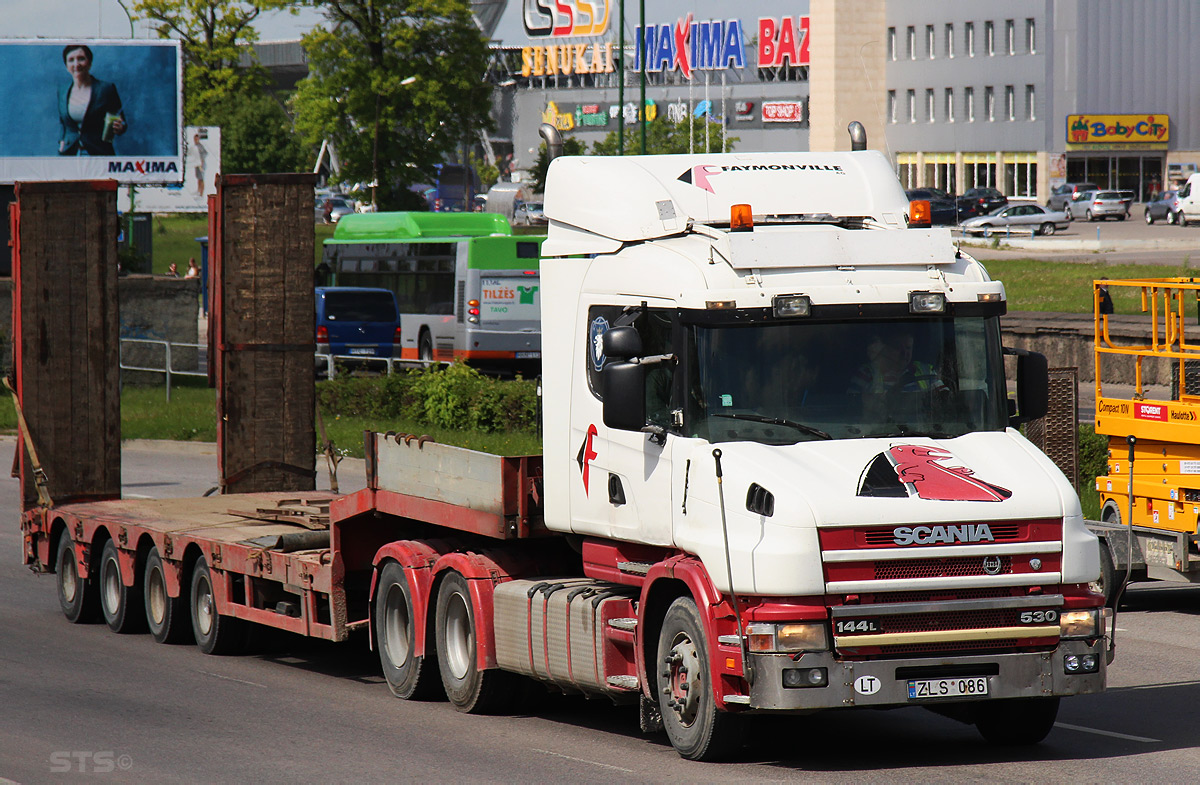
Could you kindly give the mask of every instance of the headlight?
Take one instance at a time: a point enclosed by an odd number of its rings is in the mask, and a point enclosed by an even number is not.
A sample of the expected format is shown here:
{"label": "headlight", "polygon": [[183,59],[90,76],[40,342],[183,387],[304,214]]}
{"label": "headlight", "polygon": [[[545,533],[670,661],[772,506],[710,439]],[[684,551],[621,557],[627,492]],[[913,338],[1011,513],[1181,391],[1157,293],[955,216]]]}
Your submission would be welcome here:
{"label": "headlight", "polygon": [[1100,613],[1098,609],[1089,609],[1085,610],[1077,610],[1065,611],[1060,614],[1060,638],[1084,638],[1097,637],[1101,634],[1100,621]]}
{"label": "headlight", "polygon": [[748,651],[762,653],[779,652],[820,651],[829,649],[828,639],[824,623],[812,623],[760,624],[752,624],[747,626]]}

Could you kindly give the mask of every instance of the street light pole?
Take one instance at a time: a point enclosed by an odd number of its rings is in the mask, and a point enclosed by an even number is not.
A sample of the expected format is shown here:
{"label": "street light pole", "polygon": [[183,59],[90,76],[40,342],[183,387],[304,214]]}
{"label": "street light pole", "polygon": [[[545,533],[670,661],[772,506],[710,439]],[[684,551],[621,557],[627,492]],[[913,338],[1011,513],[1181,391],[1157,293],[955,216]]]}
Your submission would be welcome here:
{"label": "street light pole", "polygon": [[[372,212],[378,212],[377,191],[379,180],[379,134],[380,114],[382,110],[382,96],[377,92],[374,119],[372,161],[372,181],[371,185],[372,203]],[[405,87],[412,84],[417,80],[417,75],[411,75],[399,81],[399,86]]]}
{"label": "street light pole", "polygon": [[[640,102],[638,114],[640,122],[640,154],[646,155],[646,119],[645,115],[646,107],[646,66],[645,47],[643,42],[641,53],[639,74],[640,80]],[[640,0],[639,22],[641,31],[642,41],[644,42],[646,37],[645,18],[645,0]]]}
{"label": "street light pole", "polygon": [[624,155],[624,67],[625,45],[625,0],[619,0],[619,40],[617,65],[619,82],[618,89],[618,155]]}

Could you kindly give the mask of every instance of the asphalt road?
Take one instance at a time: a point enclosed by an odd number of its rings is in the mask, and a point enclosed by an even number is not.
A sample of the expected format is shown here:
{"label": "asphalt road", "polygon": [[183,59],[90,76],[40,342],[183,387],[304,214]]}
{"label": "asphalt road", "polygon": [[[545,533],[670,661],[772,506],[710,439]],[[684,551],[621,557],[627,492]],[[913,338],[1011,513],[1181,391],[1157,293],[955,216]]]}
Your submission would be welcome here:
{"label": "asphalt road", "polygon": [[[52,576],[34,576],[21,566],[16,480],[0,479],[0,505],[10,511],[0,537],[0,782],[327,782],[332,781],[589,782],[790,781],[823,782],[1197,782],[1200,771],[1200,587],[1135,587],[1119,620],[1118,655],[1106,694],[1064,701],[1057,728],[1041,747],[1013,750],[988,747],[971,728],[920,709],[834,713],[795,718],[763,718],[753,726],[750,744],[736,763],[696,764],[680,760],[663,738],[642,737],[633,710],[597,701],[545,697],[529,699],[507,717],[477,717],[458,714],[447,703],[408,703],[392,698],[378,673],[377,660],[360,640],[337,646],[278,634],[260,635],[249,654],[228,658],[203,656],[192,646],[158,646],[147,636],[117,636],[102,625],[69,625],[58,610]],[[215,455],[131,447],[125,450],[125,491],[151,497],[204,491],[215,472]]]}

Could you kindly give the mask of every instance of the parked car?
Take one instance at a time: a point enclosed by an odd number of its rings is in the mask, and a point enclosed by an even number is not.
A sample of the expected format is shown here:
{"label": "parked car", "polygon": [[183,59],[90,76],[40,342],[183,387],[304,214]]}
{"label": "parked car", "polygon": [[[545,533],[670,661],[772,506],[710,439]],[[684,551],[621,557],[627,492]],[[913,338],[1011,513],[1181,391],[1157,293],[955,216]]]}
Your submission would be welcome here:
{"label": "parked car", "polygon": [[1034,235],[1052,236],[1057,230],[1069,228],[1069,220],[1063,211],[1051,211],[1037,204],[1012,204],[995,210],[989,214],[968,219],[962,223],[962,231],[969,233],[988,233],[994,230],[1009,227],[1030,230]]}
{"label": "parked car", "polygon": [[394,293],[388,289],[360,287],[316,287],[315,292],[317,353],[337,356],[389,358],[400,356],[400,318]]}
{"label": "parked car", "polygon": [[344,215],[356,212],[353,204],[342,196],[330,196],[317,199],[315,211],[315,220],[336,224],[339,219]]}
{"label": "parked car", "polygon": [[1084,183],[1066,183],[1055,187],[1052,191],[1046,205],[1051,210],[1065,210],[1076,194],[1091,191],[1099,191],[1100,187],[1093,183],[1082,182]]}
{"label": "parked car", "polygon": [[1147,203],[1144,208],[1144,217],[1147,224],[1152,224],[1157,220],[1164,220],[1169,224],[1176,224],[1179,210],[1177,192],[1173,190],[1160,192],[1155,199]]}
{"label": "parked car", "polygon": [[538,225],[547,225],[548,220],[544,214],[542,202],[528,201],[522,201],[515,206],[514,213],[514,217],[513,221],[514,225],[523,225],[527,226]]}
{"label": "parked car", "polygon": [[981,216],[989,214],[998,209],[1007,205],[1009,200],[995,188],[980,187],[967,190],[960,199],[969,210],[971,216]]}
{"label": "parked car", "polygon": [[1091,191],[1077,194],[1068,208],[1068,214],[1074,218],[1083,217],[1088,221],[1103,220],[1112,217],[1122,221],[1128,217],[1132,200],[1119,191]]}
{"label": "parked car", "polygon": [[[908,189],[905,193],[909,200],[922,200],[930,202],[931,212],[931,224],[936,225],[956,225],[964,216],[958,205],[959,198],[937,188]],[[966,209],[965,202],[962,207]]]}

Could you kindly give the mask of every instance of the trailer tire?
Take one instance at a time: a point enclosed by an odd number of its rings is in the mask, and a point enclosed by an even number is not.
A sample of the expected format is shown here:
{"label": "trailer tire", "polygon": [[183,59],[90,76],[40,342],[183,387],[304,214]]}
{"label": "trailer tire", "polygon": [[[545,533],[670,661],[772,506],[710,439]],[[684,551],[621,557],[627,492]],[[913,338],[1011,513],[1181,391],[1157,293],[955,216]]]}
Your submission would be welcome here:
{"label": "trailer tire", "polygon": [[477,629],[476,614],[466,579],[457,571],[449,571],[439,586],[435,618],[437,658],[442,683],[448,699],[459,711],[475,714],[497,713],[513,703],[517,695],[519,683],[515,674],[497,669],[479,669],[477,659]]}
{"label": "trailer tire", "polygon": [[125,586],[122,579],[118,546],[114,540],[110,539],[105,542],[101,555],[98,582],[100,606],[107,626],[114,632],[121,634],[137,633],[145,631],[145,615],[142,608],[143,596],[140,583],[136,581],[133,587]]}
{"label": "trailer tire", "polygon": [[389,688],[396,697],[404,699],[425,700],[438,698],[441,687],[436,668],[437,658],[432,652],[416,657],[416,615],[412,595],[405,570],[397,562],[388,562],[380,573],[375,612],[376,631],[381,667]]}
{"label": "trailer tire", "polygon": [[674,748],[685,759],[701,761],[722,760],[741,748],[743,737],[743,717],[717,709],[703,624],[695,602],[691,597],[682,597],[675,600],[666,612],[659,634],[656,660],[659,674],[657,693],[663,725]]}
{"label": "trailer tire", "polygon": [[86,579],[80,578],[77,564],[74,543],[69,534],[65,531],[60,535],[55,556],[56,588],[61,608],[65,617],[72,623],[91,623],[97,620],[99,616],[98,590],[93,576]]}
{"label": "trailer tire", "polygon": [[147,627],[155,642],[167,644],[188,642],[191,631],[188,622],[188,607],[187,596],[182,590],[178,597],[170,597],[166,587],[163,561],[157,547],[152,547],[148,553],[142,579],[143,593],[143,603],[145,607]]}
{"label": "trailer tire", "polygon": [[1115,566],[1110,547],[1106,538],[1101,538],[1099,542],[1101,574],[1098,580],[1089,583],[1089,589],[1104,596],[1106,607],[1115,608],[1119,596],[1124,586],[1124,574],[1118,575]]}
{"label": "trailer tire", "polygon": [[245,645],[247,628],[244,621],[235,617],[220,615],[217,611],[212,575],[203,555],[195,563],[191,579],[190,602],[192,629],[197,647],[205,654],[216,655],[237,654]]}
{"label": "trailer tire", "polygon": [[988,701],[975,704],[973,714],[977,729],[987,742],[1001,746],[1028,746],[1042,742],[1053,728],[1059,708],[1059,697]]}

